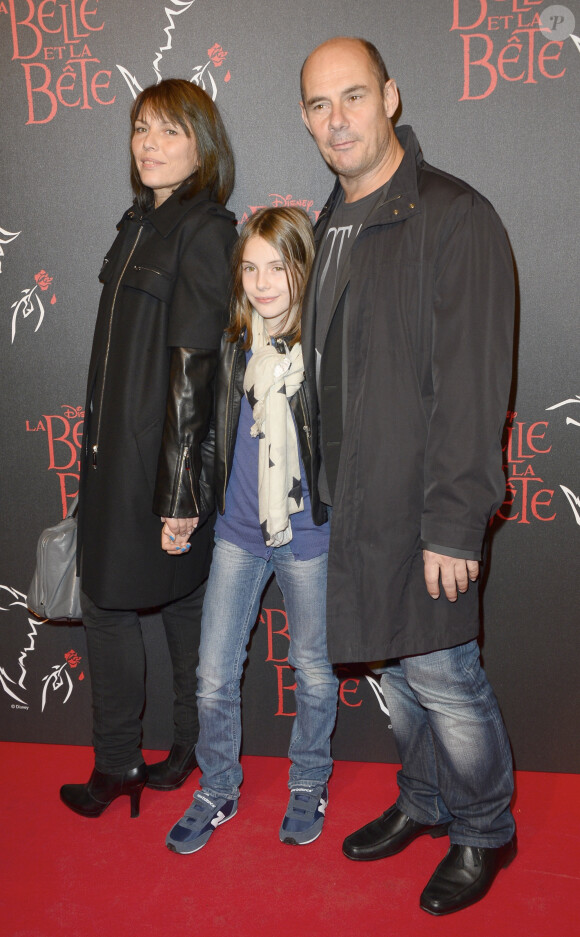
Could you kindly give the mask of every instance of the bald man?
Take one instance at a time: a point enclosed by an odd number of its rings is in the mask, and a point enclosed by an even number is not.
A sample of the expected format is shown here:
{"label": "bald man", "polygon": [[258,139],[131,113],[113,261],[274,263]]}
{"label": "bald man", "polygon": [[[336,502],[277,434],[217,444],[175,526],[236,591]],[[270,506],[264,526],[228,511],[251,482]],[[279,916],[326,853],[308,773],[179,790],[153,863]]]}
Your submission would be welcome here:
{"label": "bald man", "polygon": [[332,662],[377,661],[401,762],[398,801],[381,816],[346,838],[342,849],[348,858],[361,861],[392,857],[422,835],[449,836],[450,848],[421,894],[420,907],[436,916],[460,910],[481,899],[516,854],[515,826],[510,807],[514,776],[509,742],[498,705],[479,660],[479,575],[489,523],[504,498],[501,441],[511,377],[514,295],[513,263],[505,232],[491,204],[467,184],[425,163],[411,127],[393,127],[400,96],[375,46],[361,39],[338,37],[322,44],[307,58],[301,73],[302,118],[337,181],[315,228],[317,255],[304,303],[302,333],[307,391],[312,412],[320,415],[311,428],[314,449],[320,452],[317,495],[332,510],[327,599],[328,647]]}

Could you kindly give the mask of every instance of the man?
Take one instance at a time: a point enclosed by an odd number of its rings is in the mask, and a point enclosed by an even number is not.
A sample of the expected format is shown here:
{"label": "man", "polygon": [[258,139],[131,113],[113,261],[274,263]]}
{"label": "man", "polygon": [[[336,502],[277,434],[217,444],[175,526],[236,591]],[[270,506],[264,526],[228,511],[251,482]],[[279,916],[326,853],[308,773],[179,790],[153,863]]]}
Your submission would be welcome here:
{"label": "man", "polygon": [[302,116],[322,155],[339,178],[316,226],[317,256],[305,299],[302,334],[307,392],[318,419],[312,427],[313,447],[321,452],[318,494],[333,509],[328,581],[328,645],[332,662],[386,660],[381,679],[402,764],[397,804],[345,840],[342,851],[356,861],[396,855],[420,835],[449,836],[451,847],[421,894],[420,907],[435,915],[457,911],[482,898],[517,851],[511,805],[513,774],[509,743],[496,700],[479,662],[479,569],[486,529],[503,497],[505,482],[501,466],[501,437],[510,383],[514,301],[513,265],[504,230],[490,203],[466,184],[426,164],[411,127],[392,127],[400,96],[376,48],[364,40],[338,37],[321,44],[305,61],[302,73]]}

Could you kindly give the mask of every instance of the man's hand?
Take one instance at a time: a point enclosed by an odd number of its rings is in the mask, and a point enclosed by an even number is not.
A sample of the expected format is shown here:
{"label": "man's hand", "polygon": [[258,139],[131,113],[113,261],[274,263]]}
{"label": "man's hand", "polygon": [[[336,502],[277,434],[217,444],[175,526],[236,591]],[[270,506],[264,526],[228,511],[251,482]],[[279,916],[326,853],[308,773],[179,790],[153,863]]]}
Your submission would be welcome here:
{"label": "man's hand", "polygon": [[479,561],[460,559],[427,550],[423,550],[424,564],[424,573],[427,590],[431,597],[435,599],[439,598],[440,592],[439,583],[440,579],[447,599],[452,602],[456,602],[458,591],[462,593],[467,591],[469,584],[469,580],[476,581],[479,574]]}

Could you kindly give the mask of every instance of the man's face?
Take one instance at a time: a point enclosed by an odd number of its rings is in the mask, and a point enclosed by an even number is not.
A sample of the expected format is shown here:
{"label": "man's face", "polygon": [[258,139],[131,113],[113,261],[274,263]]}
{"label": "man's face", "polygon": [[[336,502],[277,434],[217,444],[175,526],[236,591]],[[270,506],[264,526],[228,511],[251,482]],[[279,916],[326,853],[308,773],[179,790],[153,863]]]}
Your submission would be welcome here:
{"label": "man's face", "polygon": [[398,104],[398,94],[395,83],[391,80],[382,88],[364,47],[355,40],[337,39],[326,43],[314,51],[305,64],[303,74],[303,99],[301,106],[303,120],[314,138],[325,161],[345,181],[354,181],[380,174],[381,168],[389,159],[394,133],[390,120]]}

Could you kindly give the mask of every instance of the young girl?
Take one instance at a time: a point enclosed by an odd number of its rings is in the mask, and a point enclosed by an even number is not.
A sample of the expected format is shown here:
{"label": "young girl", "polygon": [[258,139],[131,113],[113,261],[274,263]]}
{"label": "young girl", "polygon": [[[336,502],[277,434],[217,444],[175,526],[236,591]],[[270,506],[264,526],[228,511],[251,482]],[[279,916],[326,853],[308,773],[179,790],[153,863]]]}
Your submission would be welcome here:
{"label": "young girl", "polygon": [[304,374],[300,341],[300,306],[315,250],[309,217],[298,208],[268,208],[258,211],[245,224],[235,250],[232,322],[223,339],[216,389],[216,488],[219,513],[215,529],[215,546],[203,611],[198,682],[199,737],[196,753],[201,775],[201,789],[195,792],[192,805],[166,836],[168,849],[189,855],[204,846],[216,828],[236,814],[242,774],[239,758],[241,739],[240,684],[250,633],[256,621],[264,588],[274,572],[284,597],[290,635],[289,663],[296,669],[296,712],[290,741],[289,804],[280,829],[281,842],[307,845],[321,834],[327,800],[327,781],[331,771],[330,738],[336,715],[338,682],[326,655],[325,598],[329,526],[323,517],[312,517],[308,485],[311,469],[309,416],[302,384]]}

